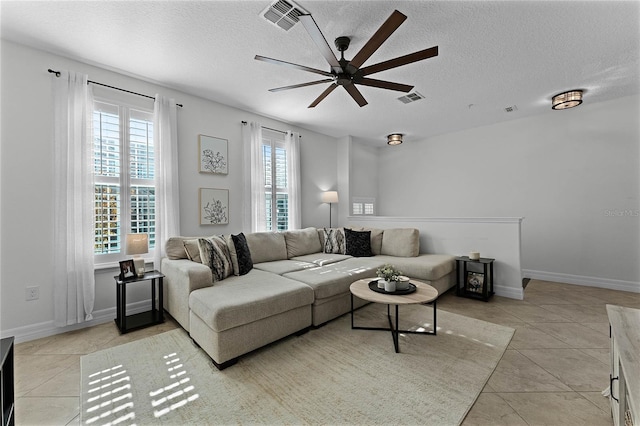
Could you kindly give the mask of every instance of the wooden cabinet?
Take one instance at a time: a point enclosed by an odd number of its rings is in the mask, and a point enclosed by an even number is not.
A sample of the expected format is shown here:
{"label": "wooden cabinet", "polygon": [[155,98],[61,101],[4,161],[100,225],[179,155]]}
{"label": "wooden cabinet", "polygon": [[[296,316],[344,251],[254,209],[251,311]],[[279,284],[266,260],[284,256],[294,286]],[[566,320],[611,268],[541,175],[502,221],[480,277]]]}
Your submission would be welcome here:
{"label": "wooden cabinet", "polygon": [[2,426],[11,426],[15,424],[14,401],[14,337],[0,339],[0,353],[2,363],[0,369],[0,390],[1,396]]}
{"label": "wooden cabinet", "polygon": [[615,426],[640,425],[640,310],[613,305],[606,305],[610,326],[610,348],[611,364],[610,369],[610,396],[611,412]]}

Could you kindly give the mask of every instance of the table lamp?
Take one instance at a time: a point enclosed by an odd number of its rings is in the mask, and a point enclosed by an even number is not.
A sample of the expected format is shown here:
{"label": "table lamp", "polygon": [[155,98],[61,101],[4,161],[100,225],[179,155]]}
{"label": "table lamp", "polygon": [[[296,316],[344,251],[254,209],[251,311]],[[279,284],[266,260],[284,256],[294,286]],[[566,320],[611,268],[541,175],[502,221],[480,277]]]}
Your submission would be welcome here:
{"label": "table lamp", "polygon": [[133,261],[136,273],[140,277],[144,276],[144,259],[139,255],[148,253],[148,234],[144,233],[137,234],[126,234],[126,254],[133,255]]}

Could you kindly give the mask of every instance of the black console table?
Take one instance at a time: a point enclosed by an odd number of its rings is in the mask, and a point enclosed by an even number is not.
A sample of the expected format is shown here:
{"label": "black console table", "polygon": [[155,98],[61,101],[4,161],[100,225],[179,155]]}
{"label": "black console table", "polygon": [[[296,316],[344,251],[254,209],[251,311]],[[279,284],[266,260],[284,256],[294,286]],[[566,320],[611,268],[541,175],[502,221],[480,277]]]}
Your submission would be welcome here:
{"label": "black console table", "polygon": [[[150,272],[146,272],[143,277],[133,277],[121,280],[119,276],[115,276],[116,284],[116,298],[117,314],[115,322],[122,334],[135,330],[164,322],[163,299],[163,274],[155,270]],[[126,315],[126,289],[127,285],[146,280],[151,280],[151,310],[144,312],[131,315]],[[156,305],[156,283],[158,297],[157,308]]]}
{"label": "black console table", "polygon": [[1,397],[0,404],[2,415],[1,426],[11,426],[15,424],[15,419],[14,400],[15,396],[14,383],[14,337],[2,338],[0,344],[0,356],[1,360],[0,375],[0,391]]}
{"label": "black console table", "polygon": [[[457,265],[457,282],[456,293],[458,296],[488,301],[490,297],[494,294],[494,286],[493,288],[494,277],[493,264],[496,259],[488,258],[481,258],[477,260],[473,260],[466,256],[461,256],[455,258]],[[483,272],[478,271],[481,267]]]}

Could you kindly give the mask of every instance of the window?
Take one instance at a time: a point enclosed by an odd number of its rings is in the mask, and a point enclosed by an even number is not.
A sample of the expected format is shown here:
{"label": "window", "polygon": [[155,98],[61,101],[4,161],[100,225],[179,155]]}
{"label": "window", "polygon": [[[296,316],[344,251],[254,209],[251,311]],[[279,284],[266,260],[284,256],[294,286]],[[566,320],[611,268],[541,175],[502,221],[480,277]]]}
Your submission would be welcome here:
{"label": "window", "polygon": [[352,204],[352,215],[375,215],[375,198],[364,198],[354,197]]}
{"label": "window", "polygon": [[266,231],[283,231],[288,229],[289,221],[289,194],[287,174],[287,152],[285,146],[284,137],[283,133],[263,129],[262,147],[263,153],[265,183],[266,219]]}
{"label": "window", "polygon": [[95,181],[95,203],[94,207],[95,229],[94,252],[97,264],[120,260],[124,249],[124,235],[128,233],[149,233],[149,249],[155,248],[155,181],[153,135],[153,112],[97,101],[94,105],[93,118],[93,135],[94,147],[93,154]]}

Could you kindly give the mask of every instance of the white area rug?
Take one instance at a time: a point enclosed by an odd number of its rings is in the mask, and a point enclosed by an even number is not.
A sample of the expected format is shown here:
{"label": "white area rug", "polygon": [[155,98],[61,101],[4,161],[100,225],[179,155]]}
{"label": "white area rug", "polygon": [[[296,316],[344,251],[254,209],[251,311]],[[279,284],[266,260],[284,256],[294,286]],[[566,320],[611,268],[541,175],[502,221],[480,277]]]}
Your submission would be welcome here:
{"label": "white area rug", "polygon": [[[498,363],[513,335],[513,329],[438,310],[438,336],[405,334],[400,337],[400,354],[394,352],[391,334],[383,331],[351,330],[349,314],[298,337],[290,337],[245,356],[237,364],[222,371],[216,369],[204,351],[195,346],[186,333],[179,329],[81,357],[81,424],[332,424],[410,424],[455,425],[461,423]],[[432,309],[426,306],[400,307],[401,328],[431,327]],[[386,325],[386,306],[372,304],[356,312],[356,326]]]}

